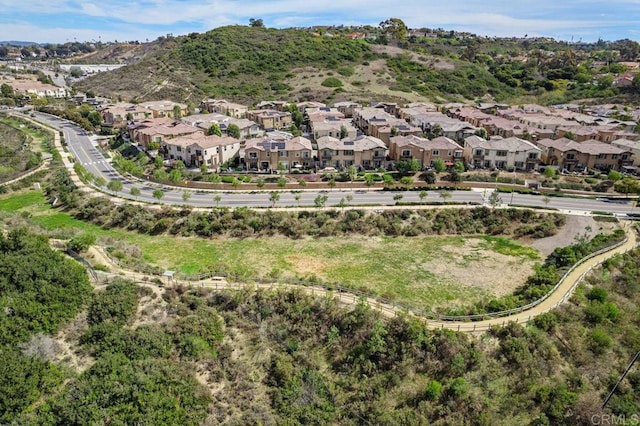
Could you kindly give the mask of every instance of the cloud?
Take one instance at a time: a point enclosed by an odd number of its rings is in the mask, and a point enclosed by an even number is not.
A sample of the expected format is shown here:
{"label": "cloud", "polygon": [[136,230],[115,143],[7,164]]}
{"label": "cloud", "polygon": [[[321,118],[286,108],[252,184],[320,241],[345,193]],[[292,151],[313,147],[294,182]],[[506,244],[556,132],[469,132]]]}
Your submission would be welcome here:
{"label": "cloud", "polygon": [[[0,23],[0,34],[6,39],[10,28],[36,31],[15,33],[8,38],[34,38],[36,34],[68,34],[75,33],[102,34],[103,38],[132,39],[153,38],[157,35],[170,32],[176,34],[205,31],[221,25],[248,23],[249,18],[262,18],[267,26],[280,27],[353,23],[374,25],[391,16],[401,18],[411,27],[443,28],[468,31],[483,35],[505,36],[531,34],[555,36],[578,33],[590,34],[595,40],[601,33],[634,34],[630,31],[640,25],[640,0],[563,0],[539,0],[535,2],[515,2],[511,0],[497,0],[481,2],[474,0],[458,0],[454,2],[426,2],[422,0],[405,0],[401,2],[388,0],[312,0],[301,4],[299,0],[145,0],[139,1],[111,0],[105,3],[98,0],[31,0],[19,2],[12,0],[0,0]],[[96,28],[76,30],[77,26]],[[60,20],[69,21],[64,26]]]}

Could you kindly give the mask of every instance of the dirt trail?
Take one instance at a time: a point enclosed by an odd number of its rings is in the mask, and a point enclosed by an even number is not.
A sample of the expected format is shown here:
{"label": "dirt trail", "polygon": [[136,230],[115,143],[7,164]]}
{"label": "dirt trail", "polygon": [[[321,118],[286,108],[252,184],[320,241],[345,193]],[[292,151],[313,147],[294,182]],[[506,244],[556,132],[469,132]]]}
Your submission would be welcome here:
{"label": "dirt trail", "polygon": [[[510,322],[525,323],[537,316],[552,310],[568,300],[576,287],[590,270],[614,255],[627,252],[637,246],[637,236],[635,230],[630,226],[626,226],[627,242],[613,249],[589,259],[575,268],[549,297],[536,306],[528,310],[507,316],[479,321],[439,321],[425,319],[429,328],[434,329],[444,328],[464,332],[476,332],[485,331],[496,325],[504,325]],[[217,290],[254,288],[259,289],[299,289],[318,297],[336,297],[342,304],[355,305],[360,301],[362,297],[352,293],[341,291],[333,291],[317,286],[305,286],[289,284],[269,283],[257,283],[251,284],[231,283],[220,277],[215,277],[197,282],[179,282],[194,287],[207,288]],[[100,247],[91,247],[90,252],[96,261],[109,267],[112,273],[99,273],[105,276],[123,276],[141,282],[146,286],[154,289],[157,295],[161,295],[164,290],[152,284],[147,283],[148,275],[122,269],[109,258]],[[393,317],[401,313],[402,309],[393,305],[382,303],[372,297],[364,299],[372,308],[377,310],[386,317]]]}

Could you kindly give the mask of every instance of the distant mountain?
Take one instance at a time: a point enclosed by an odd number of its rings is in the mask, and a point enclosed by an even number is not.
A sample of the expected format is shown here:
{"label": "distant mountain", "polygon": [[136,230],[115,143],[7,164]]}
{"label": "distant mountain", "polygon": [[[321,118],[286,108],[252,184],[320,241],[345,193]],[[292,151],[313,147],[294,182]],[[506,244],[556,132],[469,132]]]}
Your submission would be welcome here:
{"label": "distant mountain", "polygon": [[0,41],[0,45],[7,46],[23,47],[30,46],[39,46],[40,44],[35,42],[25,41]]}

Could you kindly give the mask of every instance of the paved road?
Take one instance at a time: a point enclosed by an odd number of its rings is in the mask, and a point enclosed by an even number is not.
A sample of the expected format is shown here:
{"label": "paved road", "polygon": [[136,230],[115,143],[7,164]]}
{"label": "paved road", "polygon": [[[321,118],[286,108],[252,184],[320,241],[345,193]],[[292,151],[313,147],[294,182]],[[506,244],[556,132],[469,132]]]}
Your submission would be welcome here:
{"label": "paved road", "polygon": [[[120,175],[105,158],[86,132],[75,124],[50,115],[34,113],[37,120],[62,131],[70,151],[78,162],[84,166],[92,175],[102,177],[107,181],[117,179],[123,182],[123,190],[117,195],[123,198],[134,199],[130,194],[131,187],[137,187],[141,192],[138,201],[153,203],[159,202],[151,193],[160,188],[163,192],[162,203],[172,205],[190,205],[194,207],[211,207],[215,206],[238,207],[271,207],[269,191],[251,193],[246,191],[199,191],[191,192],[190,198],[186,203],[183,199],[183,189],[179,188],[165,187],[126,178]],[[402,201],[420,201],[418,191],[343,190],[335,188],[329,191],[306,190],[293,193],[289,190],[281,191],[276,207],[313,206],[315,198],[321,193],[329,198],[325,206],[336,206],[350,194],[353,198],[348,205],[376,205],[393,206],[396,202],[393,198],[397,193],[402,195]],[[630,202],[615,203],[589,198],[566,198],[552,197],[546,207],[559,209],[564,212],[577,214],[594,211],[600,211],[621,214],[627,214],[634,210]],[[545,207],[542,197],[533,195],[517,194],[501,194],[503,203],[527,206]],[[481,189],[471,191],[453,191],[448,201],[482,203],[484,195]],[[440,192],[430,190],[425,201],[441,202]],[[220,202],[214,200],[214,196],[220,196]],[[300,200],[295,199],[296,195],[300,195]]]}

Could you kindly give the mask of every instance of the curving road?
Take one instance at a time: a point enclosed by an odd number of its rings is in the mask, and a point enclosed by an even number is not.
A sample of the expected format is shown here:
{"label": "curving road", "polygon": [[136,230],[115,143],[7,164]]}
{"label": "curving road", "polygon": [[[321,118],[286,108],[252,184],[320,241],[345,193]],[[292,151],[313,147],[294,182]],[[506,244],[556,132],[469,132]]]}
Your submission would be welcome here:
{"label": "curving road", "polygon": [[[157,188],[164,192],[161,203],[171,205],[187,205],[204,208],[216,206],[233,207],[271,207],[270,191],[257,192],[202,190],[190,192],[190,198],[186,203],[183,199],[184,189],[159,185],[131,179],[122,176],[101,153],[97,146],[82,128],[71,122],[51,115],[36,112],[34,118],[38,121],[62,132],[72,155],[82,165],[94,176],[100,176],[107,181],[117,179],[123,182],[123,190],[117,195],[122,198],[134,200],[130,193],[131,188],[135,187],[140,190],[140,195],[135,200],[154,204],[159,202],[152,194]],[[292,193],[291,189],[281,191],[277,207],[313,206],[315,198],[320,194],[328,196],[326,206],[336,206],[349,195],[353,198],[348,204],[352,206],[376,205],[387,206],[395,205],[394,195],[402,193],[402,201],[421,202],[418,191],[396,191],[334,189],[329,191],[305,190]],[[590,198],[569,198],[551,197],[547,207],[557,209],[567,213],[579,214],[594,211],[606,212],[623,215],[633,211],[632,203],[623,201],[614,203]],[[503,202],[516,205],[538,207],[545,207],[540,196],[521,194],[500,194]],[[466,203],[482,203],[484,198],[482,189],[470,191],[452,191],[450,201]],[[439,191],[428,191],[427,202],[442,202]],[[220,197],[220,201],[215,200],[216,195]],[[300,195],[300,200],[295,199],[296,195]]]}

